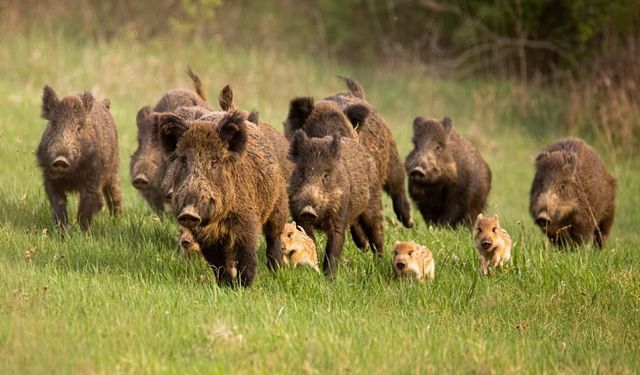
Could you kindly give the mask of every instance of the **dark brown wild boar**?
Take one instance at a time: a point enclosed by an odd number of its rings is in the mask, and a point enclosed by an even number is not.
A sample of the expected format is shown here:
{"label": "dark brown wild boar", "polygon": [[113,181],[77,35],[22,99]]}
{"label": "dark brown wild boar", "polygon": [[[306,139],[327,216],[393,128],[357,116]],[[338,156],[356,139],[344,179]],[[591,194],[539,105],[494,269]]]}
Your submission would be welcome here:
{"label": "dark brown wild boar", "polygon": [[291,101],[289,113],[285,123],[285,136],[290,140],[296,130],[301,129],[310,137],[321,137],[337,133],[343,136],[358,139],[366,152],[370,153],[376,163],[378,178],[382,187],[392,199],[394,212],[403,225],[409,228],[413,226],[413,222],[410,205],[405,192],[405,175],[402,163],[398,153],[396,144],[388,127],[372,105],[365,100],[364,91],[358,83],[348,78],[343,78],[349,90],[316,102],[311,98],[297,98]]}
{"label": "dark brown wild boar", "polygon": [[535,162],[536,171],[530,193],[530,212],[536,223],[545,233],[552,243],[562,245],[579,245],[592,242],[600,248],[604,247],[606,239],[610,232],[614,219],[615,210],[616,182],[594,149],[578,138],[569,138],[560,140],[542,150]]}
{"label": "dark brown wild boar", "polygon": [[406,158],[405,167],[409,177],[409,193],[427,223],[442,224],[454,226],[460,224],[471,225],[484,208],[491,186],[491,172],[487,164],[473,145],[457,133],[450,118],[446,117],[441,120],[418,117],[413,122],[413,140],[414,148]]}
{"label": "dark brown wild boar", "polygon": [[153,109],[147,105],[138,111],[136,122],[138,130],[138,147],[131,157],[130,169],[133,185],[156,212],[163,212],[166,193],[162,191],[161,185],[167,168],[166,161],[159,144],[157,118],[154,114],[158,112],[173,112],[183,106],[197,106],[204,109],[207,105],[202,83],[189,67],[188,73],[193,81],[195,90],[178,89],[170,90],[162,96]]}
{"label": "dark brown wild boar", "polygon": [[190,229],[202,255],[207,260],[219,281],[226,282],[237,280],[243,285],[250,285],[256,274],[256,251],[261,230],[266,237],[268,266],[272,269],[277,268],[282,260],[279,236],[287,219],[287,197],[285,180],[269,143],[255,125],[246,121],[246,114],[236,111],[222,113],[217,122],[196,120],[186,121],[173,114],[159,115],[162,148],[179,164],[175,170],[172,203],[173,212],[182,226]]}
{"label": "dark brown wild boar", "polygon": [[321,138],[309,138],[304,131],[298,130],[293,137],[289,155],[296,165],[289,182],[290,211],[293,218],[313,240],[313,228],[319,229],[327,233],[328,238],[324,256],[323,269],[325,273],[330,275],[335,272],[340,258],[345,238],[345,231],[356,223],[361,227],[373,250],[379,254],[383,251],[384,241],[381,208],[380,187],[375,162],[359,143],[352,139],[338,134]]}
{"label": "dark brown wild boar", "polygon": [[69,223],[68,219],[66,194],[71,191],[80,193],[77,220],[82,230],[87,230],[95,213],[101,209],[105,197],[110,212],[114,215],[119,214],[121,209],[121,197],[118,171],[119,165],[116,126],[108,109],[109,101],[96,101],[90,92],[74,95],[69,95],[60,100],[54,90],[46,85],[43,90],[42,115],[48,123],[36,152],[38,162],[43,174],[45,190],[52,208],[54,223],[63,230],[67,229]]}

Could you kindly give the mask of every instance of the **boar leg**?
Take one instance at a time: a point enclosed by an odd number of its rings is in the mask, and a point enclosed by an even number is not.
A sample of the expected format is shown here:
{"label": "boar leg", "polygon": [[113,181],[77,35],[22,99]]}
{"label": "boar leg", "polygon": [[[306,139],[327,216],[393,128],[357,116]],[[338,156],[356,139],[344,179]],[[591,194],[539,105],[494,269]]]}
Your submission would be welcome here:
{"label": "boar leg", "polygon": [[328,234],[324,257],[323,268],[324,273],[329,276],[335,274],[338,262],[340,258],[344,243],[345,237],[345,229],[344,225],[340,225],[338,228],[332,228]]}
{"label": "boar leg", "polygon": [[596,229],[595,238],[595,243],[600,249],[604,248],[606,240],[610,232],[611,228],[613,224],[614,215],[612,214],[603,219],[599,224]]}
{"label": "boar leg", "polygon": [[411,207],[405,191],[405,174],[403,164],[400,159],[394,146],[391,151],[388,166],[387,181],[384,182],[384,189],[392,199],[393,209],[399,221],[407,228],[412,228],[414,224],[411,211]]}
{"label": "boar leg", "polygon": [[45,184],[45,189],[52,208],[52,213],[54,225],[58,227],[63,231],[66,231],[68,228],[68,224],[67,201],[66,196],[64,192],[60,190],[49,184]]}
{"label": "boar leg", "polygon": [[102,196],[101,191],[89,188],[85,190],[81,191],[80,195],[77,218],[79,224],[82,230],[86,231],[89,227],[93,217],[102,207]]}
{"label": "boar leg", "polygon": [[367,237],[363,229],[360,224],[356,222],[350,227],[351,236],[356,246],[363,251],[368,251],[368,242]]}
{"label": "boar leg", "polygon": [[359,217],[359,221],[365,232],[375,254],[379,255],[383,255],[384,241],[382,218],[380,211],[370,208]]}
{"label": "boar leg", "polygon": [[281,243],[280,237],[282,233],[289,214],[288,213],[287,195],[284,189],[275,205],[273,212],[263,227],[263,231],[265,236],[267,261],[268,267],[272,270],[277,270],[283,262],[282,258]]}
{"label": "boar leg", "polygon": [[118,216],[121,212],[121,194],[119,184],[119,178],[116,172],[110,178],[104,185],[103,191],[108,208],[110,212],[113,216]]}
{"label": "boar leg", "polygon": [[251,285],[256,274],[257,266],[257,252],[259,233],[253,233],[249,229],[247,233],[243,233],[243,236],[237,239],[235,252],[237,261],[237,270],[239,277],[239,281],[241,285],[246,287]]}
{"label": "boar leg", "polygon": [[224,245],[220,243],[216,243],[215,245],[206,247],[201,249],[201,253],[205,259],[208,263],[219,285],[231,285],[232,281],[231,277],[226,271],[226,256],[225,249]]}

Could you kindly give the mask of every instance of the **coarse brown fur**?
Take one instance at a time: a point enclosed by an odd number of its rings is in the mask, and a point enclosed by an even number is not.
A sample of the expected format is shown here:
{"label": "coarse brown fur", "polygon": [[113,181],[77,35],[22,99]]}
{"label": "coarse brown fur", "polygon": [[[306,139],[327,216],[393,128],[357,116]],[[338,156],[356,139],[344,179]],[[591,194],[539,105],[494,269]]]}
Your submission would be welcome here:
{"label": "coarse brown fur", "polygon": [[186,106],[206,110],[207,105],[202,82],[189,67],[188,74],[193,82],[195,91],[183,89],[176,89],[166,92],[152,109],[148,106],[141,108],[138,112],[136,120],[138,131],[138,147],[131,157],[130,170],[133,186],[137,188],[143,197],[156,212],[163,212],[166,199],[166,192],[162,190],[161,186],[167,169],[166,158],[159,146],[157,117],[155,113],[164,112],[175,112],[178,108]]}
{"label": "coarse brown fur", "polygon": [[80,196],[77,219],[82,230],[87,230],[93,217],[102,207],[104,198],[110,211],[114,215],[119,214],[121,209],[121,196],[118,171],[119,167],[117,133],[114,121],[106,105],[108,101],[96,101],[89,92],[65,96],[61,101],[51,87],[45,86],[43,90],[42,109],[42,117],[49,121],[36,152],[38,162],[43,174],[45,190],[52,208],[54,224],[66,231],[68,224],[66,192],[78,192]]}
{"label": "coarse brown fur", "polygon": [[475,224],[475,242],[480,266],[480,270],[484,275],[488,274],[490,269],[503,266],[503,264],[511,259],[511,253],[512,241],[508,232],[500,226],[498,215],[487,217],[482,214],[478,214]]}
{"label": "coarse brown fur", "polygon": [[256,253],[261,229],[265,235],[267,246],[267,257],[270,268],[275,269],[282,262],[280,238],[287,216],[287,197],[285,180],[271,146],[264,135],[252,124],[246,121],[246,114],[236,111],[222,113],[217,122],[200,120],[186,121],[173,114],[159,115],[162,148],[180,165],[175,169],[172,204],[173,212],[182,226],[190,229],[204,257],[209,263],[218,280],[222,282],[237,280],[243,285],[250,285],[256,274]]}
{"label": "coarse brown fur", "polygon": [[301,129],[310,137],[321,137],[337,133],[343,136],[358,139],[366,151],[371,154],[375,161],[378,173],[378,178],[382,187],[392,199],[394,212],[405,227],[413,227],[413,222],[410,205],[405,192],[405,175],[401,160],[398,153],[396,144],[388,127],[372,105],[364,99],[364,91],[358,83],[348,78],[343,78],[350,91],[337,94],[315,103],[312,98],[297,98],[291,101],[289,114],[284,124],[286,137],[290,140],[296,130]]}
{"label": "coarse brown fur", "polygon": [[428,248],[413,241],[403,242],[396,241],[394,245],[393,259],[392,264],[397,277],[406,276],[413,277],[416,281],[423,282],[425,278],[434,279],[435,275],[435,262],[432,253]]}
{"label": "coarse brown fur", "polygon": [[284,263],[291,266],[296,267],[299,265],[305,265],[310,267],[319,273],[319,269],[315,242],[307,235],[303,228],[293,222],[285,224],[283,232],[281,235],[282,253]]}
{"label": "coarse brown fur", "polygon": [[409,193],[427,223],[432,224],[441,224],[455,226],[459,224],[472,225],[476,217],[484,209],[491,186],[491,172],[488,165],[474,146],[457,133],[450,118],[446,117],[442,120],[417,117],[413,124],[413,140],[414,148],[406,158],[405,167],[409,177]]}
{"label": "coarse brown fur", "polygon": [[593,241],[596,246],[603,248],[614,221],[615,212],[616,182],[595,150],[578,138],[567,138],[558,141],[542,150],[535,162],[536,171],[530,193],[530,212],[536,223],[546,234],[552,243],[562,245],[579,245]]}
{"label": "coarse brown fur", "polygon": [[314,241],[313,228],[319,229],[327,233],[328,238],[324,256],[323,269],[326,274],[332,275],[336,270],[345,239],[345,231],[356,223],[361,227],[374,252],[382,254],[384,243],[381,207],[380,188],[375,162],[359,143],[352,139],[335,134],[321,138],[309,138],[304,131],[298,129],[293,138],[290,150],[290,157],[295,163],[295,169],[289,180],[289,199],[291,215]]}

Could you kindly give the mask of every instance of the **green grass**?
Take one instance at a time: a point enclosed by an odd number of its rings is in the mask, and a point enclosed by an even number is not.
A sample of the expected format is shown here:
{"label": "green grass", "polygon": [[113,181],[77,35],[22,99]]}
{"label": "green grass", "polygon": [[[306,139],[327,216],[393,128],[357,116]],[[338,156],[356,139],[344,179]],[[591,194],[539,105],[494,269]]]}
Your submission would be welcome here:
{"label": "green grass", "polygon": [[[599,149],[619,181],[618,212],[608,248],[601,252],[589,247],[569,252],[549,248],[527,214],[528,194],[536,151],[558,136],[564,98],[556,92],[497,80],[448,81],[410,67],[395,70],[346,67],[327,61],[269,50],[232,49],[198,43],[183,48],[172,42],[122,43],[88,45],[55,36],[14,36],[1,42],[0,53],[0,217],[0,373],[67,373],[71,372],[178,373],[406,373],[445,372],[518,373],[526,372],[633,373],[640,371],[640,236],[636,230],[640,217],[640,164],[637,158],[626,160]],[[190,62],[207,85],[212,99],[224,84],[231,83],[242,108],[258,107],[263,119],[280,128],[292,97],[302,95],[325,96],[343,88],[336,75],[350,74],[364,85],[368,96],[391,126],[403,156],[410,150],[411,122],[416,115],[451,115],[457,128],[477,145],[493,169],[494,181],[487,213],[498,213],[515,241],[512,266],[488,278],[479,276],[470,232],[427,228],[417,212],[417,228],[410,230],[399,227],[385,198],[386,254],[377,261],[348,241],[338,276],[331,281],[309,270],[285,270],[275,273],[267,272],[263,244],[259,250],[260,264],[255,284],[249,289],[218,288],[203,260],[182,258],[176,252],[177,227],[170,218],[156,219],[132,187],[128,171],[129,156],[135,148],[135,113],[140,106],[154,103],[166,89],[190,85],[184,69]],[[124,214],[116,219],[100,212],[87,235],[74,228],[66,237],[52,232],[49,209],[33,154],[45,124],[39,117],[41,87],[48,82],[62,94],[89,88],[100,98],[109,97],[119,131]],[[436,280],[421,285],[393,278],[389,249],[396,239],[423,242],[435,251]]]}

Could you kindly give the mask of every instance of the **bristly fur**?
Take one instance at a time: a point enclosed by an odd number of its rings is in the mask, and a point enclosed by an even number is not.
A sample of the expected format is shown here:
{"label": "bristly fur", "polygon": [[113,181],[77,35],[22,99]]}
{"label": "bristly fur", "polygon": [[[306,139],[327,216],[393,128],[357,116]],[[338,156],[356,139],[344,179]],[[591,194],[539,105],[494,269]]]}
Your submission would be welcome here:
{"label": "bristly fur", "polygon": [[202,82],[198,76],[193,72],[191,67],[189,66],[188,65],[187,73],[192,80],[194,85],[194,88],[196,92],[200,97],[203,101],[206,101],[206,95],[203,83]]}

